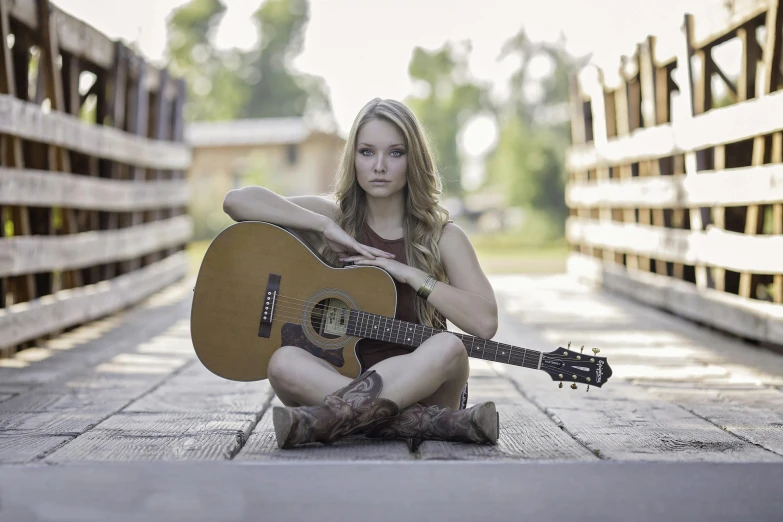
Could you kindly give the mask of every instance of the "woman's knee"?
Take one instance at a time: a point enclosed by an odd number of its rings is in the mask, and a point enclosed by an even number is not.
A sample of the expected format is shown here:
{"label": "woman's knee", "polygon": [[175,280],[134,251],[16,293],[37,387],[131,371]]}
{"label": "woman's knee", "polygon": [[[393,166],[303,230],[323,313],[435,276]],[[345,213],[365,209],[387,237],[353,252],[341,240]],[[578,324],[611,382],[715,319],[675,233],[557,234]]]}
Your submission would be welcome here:
{"label": "woman's knee", "polygon": [[462,375],[469,366],[468,358],[466,348],[460,339],[452,333],[444,332],[433,337],[433,350],[437,352],[437,356],[440,360],[444,368],[448,368],[453,373]]}
{"label": "woman's knee", "polygon": [[269,361],[267,369],[267,376],[272,387],[276,390],[289,390],[295,382],[292,375],[293,371],[296,366],[296,362],[301,356],[299,348],[292,346],[282,346],[273,353]]}

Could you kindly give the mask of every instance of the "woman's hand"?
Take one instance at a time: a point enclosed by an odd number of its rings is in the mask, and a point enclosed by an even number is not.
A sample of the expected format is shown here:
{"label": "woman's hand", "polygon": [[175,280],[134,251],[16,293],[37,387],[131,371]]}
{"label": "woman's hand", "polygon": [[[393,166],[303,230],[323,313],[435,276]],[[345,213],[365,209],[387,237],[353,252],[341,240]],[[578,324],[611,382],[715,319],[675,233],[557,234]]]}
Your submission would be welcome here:
{"label": "woman's hand", "polygon": [[339,259],[344,262],[354,262],[355,265],[369,265],[379,267],[386,271],[396,280],[404,284],[409,284],[413,277],[415,277],[418,270],[408,265],[395,260],[382,257],[378,257],[374,259],[370,259],[364,256],[354,256],[344,257],[344,256]]}
{"label": "woman's hand", "polygon": [[336,222],[330,219],[322,231],[322,233],[328,247],[338,255],[341,259],[351,255],[359,254],[358,258],[375,260],[374,259],[379,258],[390,259],[395,257],[393,254],[361,244],[349,234],[342,229]]}

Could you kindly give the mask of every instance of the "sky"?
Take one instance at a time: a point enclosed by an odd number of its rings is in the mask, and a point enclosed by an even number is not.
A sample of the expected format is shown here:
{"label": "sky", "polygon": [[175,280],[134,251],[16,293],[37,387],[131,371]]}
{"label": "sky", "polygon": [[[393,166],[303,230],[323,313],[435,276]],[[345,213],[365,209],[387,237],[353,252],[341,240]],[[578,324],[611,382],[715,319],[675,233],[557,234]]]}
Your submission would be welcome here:
{"label": "sky", "polygon": [[[632,54],[635,44],[650,34],[675,33],[682,21],[682,13],[687,10],[698,15],[722,5],[722,0],[493,0],[310,0],[310,20],[305,37],[304,51],[294,62],[295,67],[304,72],[324,77],[328,84],[337,122],[344,132],[363,104],[375,97],[402,99],[416,90],[406,71],[414,46],[437,49],[447,41],[457,42],[469,39],[472,43],[470,70],[476,78],[491,82],[495,96],[503,97],[508,78],[516,66],[513,60],[497,61],[502,44],[523,26],[530,37],[536,40],[556,40],[562,31],[569,51],[581,55],[592,53],[597,64],[616,68],[621,54]],[[150,60],[163,63],[166,38],[166,20],[172,9],[187,2],[182,0],[53,0],[57,6],[92,25],[111,37],[135,43]],[[228,9],[216,36],[217,46],[246,48],[253,45],[257,31],[248,19],[263,0],[223,0]],[[548,67],[542,62],[537,72],[544,73]]]}

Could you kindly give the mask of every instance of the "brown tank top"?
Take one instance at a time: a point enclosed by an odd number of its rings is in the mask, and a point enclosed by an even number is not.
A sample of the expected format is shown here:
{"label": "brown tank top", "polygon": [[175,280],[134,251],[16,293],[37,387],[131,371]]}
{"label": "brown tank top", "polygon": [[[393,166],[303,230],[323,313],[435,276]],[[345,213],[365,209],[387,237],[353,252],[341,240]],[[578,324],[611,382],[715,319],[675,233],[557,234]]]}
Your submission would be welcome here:
{"label": "brown tank top", "polygon": [[[409,346],[369,339],[362,339],[357,346],[357,354],[363,371],[390,357],[411,353],[415,348]],[[359,242],[370,246],[394,254],[397,261],[407,264],[404,238],[392,239],[385,239],[380,236],[365,223]],[[395,285],[397,292],[397,307],[395,315],[396,319],[420,324],[415,313],[414,302],[416,298],[413,288],[407,284],[403,284],[395,280]],[[461,394],[459,409],[465,409],[468,401],[468,383],[466,383]]]}
{"label": "brown tank top", "polygon": [[[364,339],[359,342],[357,349],[357,354],[364,370],[387,358],[412,352],[414,348],[409,346],[369,339]],[[381,237],[365,223],[359,242],[378,249],[394,254],[396,261],[407,264],[404,238],[392,239],[386,239]],[[415,312],[414,302],[416,298],[414,290],[411,286],[394,280],[397,293],[397,305],[395,319],[420,324]]]}

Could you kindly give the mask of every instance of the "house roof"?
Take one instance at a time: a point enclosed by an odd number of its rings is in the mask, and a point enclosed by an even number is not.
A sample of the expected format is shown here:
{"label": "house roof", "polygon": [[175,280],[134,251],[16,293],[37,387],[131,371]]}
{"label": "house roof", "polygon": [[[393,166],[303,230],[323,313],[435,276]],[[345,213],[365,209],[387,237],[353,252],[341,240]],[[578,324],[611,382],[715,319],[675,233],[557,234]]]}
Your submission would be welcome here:
{"label": "house roof", "polygon": [[192,147],[246,146],[249,145],[294,144],[301,143],[314,133],[323,133],[338,136],[340,135],[335,131],[310,124],[303,118],[298,117],[282,118],[241,119],[237,120],[208,122],[196,122],[188,124],[185,129],[185,141]]}

